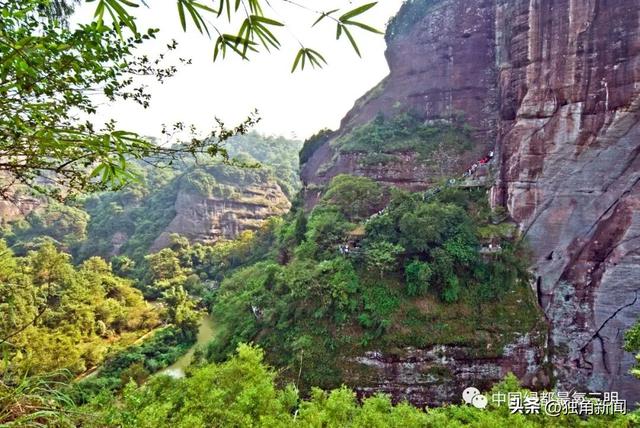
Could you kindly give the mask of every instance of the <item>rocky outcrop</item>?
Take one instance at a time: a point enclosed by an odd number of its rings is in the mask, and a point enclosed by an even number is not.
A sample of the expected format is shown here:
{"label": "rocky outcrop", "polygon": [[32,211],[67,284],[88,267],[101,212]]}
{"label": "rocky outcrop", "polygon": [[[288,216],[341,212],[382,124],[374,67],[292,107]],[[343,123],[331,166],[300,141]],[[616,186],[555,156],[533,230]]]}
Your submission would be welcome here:
{"label": "rocky outcrop", "polygon": [[348,377],[359,395],[366,396],[381,392],[391,395],[395,401],[406,400],[419,407],[442,405],[448,403],[461,401],[461,393],[467,387],[473,386],[486,391],[495,383],[501,380],[509,373],[515,373],[525,384],[535,388],[548,385],[549,380],[542,367],[545,354],[545,350],[538,345],[540,338],[526,334],[505,346],[501,356],[479,356],[479,350],[461,346],[451,346],[439,345],[424,349],[406,348],[399,354],[385,354],[378,351],[367,352],[362,356],[351,359],[346,368]]}
{"label": "rocky outcrop", "polygon": [[43,204],[42,200],[37,198],[25,195],[15,197],[11,196],[6,199],[0,199],[0,224],[7,224],[17,220],[25,218],[30,213]]}
{"label": "rocky outcrop", "polygon": [[[627,372],[635,360],[622,350],[623,334],[640,315],[640,0],[412,0],[413,15],[403,15],[408,23],[399,34],[388,34],[389,77],[358,101],[342,122],[341,129],[310,157],[302,171],[308,206],[313,204],[325,183],[339,172],[370,176],[382,182],[413,189],[429,186],[429,171],[412,158],[402,158],[387,168],[362,168],[352,154],[339,154],[332,143],[341,135],[381,113],[390,114],[402,109],[417,111],[425,120],[442,119],[460,111],[475,129],[475,147],[468,155],[474,157],[493,147],[499,155],[497,180],[490,195],[494,206],[505,206],[534,250],[533,270],[537,279],[533,285],[550,328],[548,350],[560,390],[617,391],[630,402],[640,401],[640,382]],[[376,388],[397,392],[414,386],[428,395],[436,386],[402,375],[403,361],[394,364],[384,356],[369,357],[379,369],[382,381]],[[468,163],[463,159],[450,173],[455,174]]]}
{"label": "rocky outcrop", "polygon": [[22,186],[11,186],[7,187],[5,183],[10,182],[6,174],[0,172],[0,189],[4,189],[0,193],[0,225],[4,226],[14,221],[26,218],[27,215],[42,205],[44,201],[44,197],[37,197],[31,194],[30,190]]}
{"label": "rocky outcrop", "polygon": [[266,181],[245,186],[229,184],[236,191],[228,197],[205,195],[191,189],[182,188],[178,191],[175,203],[175,216],[158,238],[154,242],[150,251],[155,252],[169,245],[172,232],[186,237],[193,242],[212,243],[221,239],[232,239],[245,230],[257,230],[267,218],[284,214],[289,210],[291,204],[275,181]]}
{"label": "rocky outcrop", "polygon": [[540,302],[550,323],[552,358],[560,388],[618,392],[631,402],[640,400],[640,382],[628,373],[634,357],[622,351],[623,334],[640,315],[640,155],[640,0],[604,1],[600,0],[528,1],[497,1],[497,59],[499,68],[500,120],[498,146],[501,157],[500,179],[493,191],[494,204],[504,204],[523,230],[536,255],[534,266]]}
{"label": "rocky outcrop", "polygon": [[420,11],[422,18],[404,34],[398,34],[389,39],[386,55],[391,73],[377,86],[356,102],[353,108],[342,121],[340,130],[314,153],[304,165],[301,172],[302,181],[308,188],[323,186],[336,175],[346,173],[371,177],[381,182],[412,190],[425,189],[432,181],[434,174],[414,153],[399,153],[394,160],[383,165],[363,166],[358,162],[359,154],[339,153],[335,148],[335,141],[346,132],[375,118],[379,112],[389,116],[404,111],[416,113],[426,120],[448,120],[461,116],[473,129],[475,143],[472,149],[464,153],[456,167],[456,172],[462,173],[472,161],[484,155],[495,143],[497,111],[497,97],[495,61],[495,9],[493,0],[441,1],[423,1],[428,9]]}

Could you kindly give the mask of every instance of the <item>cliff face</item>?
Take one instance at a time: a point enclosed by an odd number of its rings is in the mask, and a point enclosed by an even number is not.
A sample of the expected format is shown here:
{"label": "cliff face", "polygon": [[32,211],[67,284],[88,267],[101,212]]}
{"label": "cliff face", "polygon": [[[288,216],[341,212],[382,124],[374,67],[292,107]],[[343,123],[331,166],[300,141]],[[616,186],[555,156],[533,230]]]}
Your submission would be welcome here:
{"label": "cliff face", "polygon": [[[640,315],[640,88],[640,0],[414,0],[412,20],[400,34],[390,34],[387,53],[391,74],[358,102],[343,120],[341,129],[309,158],[302,171],[308,206],[313,204],[321,186],[338,173],[366,175],[386,183],[414,189],[429,186],[429,171],[410,155],[385,168],[361,168],[351,155],[338,154],[331,142],[380,113],[391,114],[398,109],[416,110],[425,120],[445,118],[459,111],[475,129],[475,145],[468,155],[471,159],[494,147],[498,155],[497,180],[491,192],[492,204],[505,206],[531,244],[536,281],[532,284],[549,325],[548,352],[561,390],[617,391],[630,402],[640,401],[640,382],[627,372],[635,360],[622,350],[624,333]],[[376,359],[384,383],[377,386],[390,392],[407,386],[400,376],[404,362],[381,357]],[[468,165],[464,158],[450,173],[457,174]]]}
{"label": "cliff face", "polygon": [[538,297],[551,326],[552,359],[561,387],[618,391],[629,400],[640,401],[640,382],[627,373],[634,360],[631,354],[622,352],[623,333],[640,315],[640,215],[640,124],[640,0],[505,1],[497,3],[496,20],[500,99],[500,121],[498,148],[501,155],[500,178],[493,191],[494,203],[504,204],[525,233],[536,255],[535,266]]}
{"label": "cliff face", "polygon": [[516,375],[523,383],[532,387],[544,387],[549,385],[549,380],[542,368],[545,353],[544,349],[536,344],[545,334],[537,332],[526,334],[505,346],[501,356],[478,356],[478,349],[459,346],[438,345],[424,349],[406,348],[398,355],[388,355],[377,351],[367,352],[362,356],[352,359],[347,366],[347,374],[357,393],[366,396],[381,392],[391,395],[397,401],[406,400],[419,407],[427,406],[431,407],[459,401],[464,389],[471,385],[485,391],[501,380],[509,373]]}
{"label": "cliff face", "polygon": [[154,242],[150,250],[153,252],[169,245],[169,237],[173,232],[186,237],[193,242],[211,243],[221,239],[232,239],[244,230],[257,230],[268,217],[286,214],[291,205],[279,186],[273,181],[266,181],[245,186],[236,185],[234,197],[227,197],[202,194],[189,189],[182,188],[178,191],[175,202],[175,216],[158,238]]}
{"label": "cliff face", "polygon": [[24,196],[20,196],[9,200],[0,200],[0,224],[7,224],[25,217],[31,212],[37,208],[42,204],[42,201],[34,197]]}
{"label": "cliff face", "polygon": [[[335,149],[335,140],[355,127],[373,120],[379,112],[389,116],[404,111],[416,113],[426,120],[448,120],[460,114],[472,128],[476,143],[471,150],[465,152],[457,166],[457,172],[462,172],[472,161],[484,155],[495,142],[497,111],[497,95],[494,53],[495,11],[493,0],[479,0],[457,1],[428,1],[428,11],[420,21],[405,32],[389,39],[386,54],[391,73],[378,85],[356,102],[353,108],[343,120],[339,131],[315,152],[303,166],[301,176],[304,184],[313,187],[321,186],[340,173],[367,176],[382,182],[413,190],[425,189],[430,184],[434,174],[413,152],[397,153],[395,160],[381,165],[361,165],[358,161],[359,154],[341,153]],[[314,204],[315,191],[307,194],[308,203]]]}

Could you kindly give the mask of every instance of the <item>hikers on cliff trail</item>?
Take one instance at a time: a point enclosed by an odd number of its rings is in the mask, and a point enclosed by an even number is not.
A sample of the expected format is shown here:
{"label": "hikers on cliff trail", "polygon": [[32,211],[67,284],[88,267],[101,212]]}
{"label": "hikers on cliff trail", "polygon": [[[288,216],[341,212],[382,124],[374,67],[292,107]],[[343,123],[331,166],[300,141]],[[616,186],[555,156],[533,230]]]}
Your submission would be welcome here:
{"label": "hikers on cliff trail", "polygon": [[479,160],[472,165],[463,175],[463,177],[470,177],[477,170],[479,166],[488,164],[493,158],[494,156],[494,152],[490,151],[487,156],[484,157]]}

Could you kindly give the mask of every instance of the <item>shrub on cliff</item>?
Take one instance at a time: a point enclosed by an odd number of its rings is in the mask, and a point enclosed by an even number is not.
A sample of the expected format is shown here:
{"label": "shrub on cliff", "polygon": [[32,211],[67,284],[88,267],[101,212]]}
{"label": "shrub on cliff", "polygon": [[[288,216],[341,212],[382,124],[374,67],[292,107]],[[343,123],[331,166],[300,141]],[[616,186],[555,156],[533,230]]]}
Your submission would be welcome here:
{"label": "shrub on cliff", "polygon": [[402,113],[389,117],[380,115],[370,122],[356,128],[339,138],[336,142],[337,148],[343,153],[360,153],[365,155],[359,160],[364,165],[396,159],[392,156],[382,156],[380,155],[404,152],[415,152],[427,165],[440,166],[446,158],[450,164],[459,154],[471,148],[470,130],[463,124],[454,119],[450,121],[434,121],[426,123],[415,113]]}
{"label": "shrub on cliff", "polygon": [[[504,241],[503,252],[487,258],[480,256],[476,229],[490,220],[483,192],[444,191],[437,197],[426,202],[422,194],[394,191],[387,209],[358,223],[351,223],[347,215],[358,219],[362,201],[353,199],[354,205],[346,203],[350,199],[330,191],[344,186],[352,191],[352,199],[380,190],[364,178],[339,176],[319,205],[303,220],[300,212],[294,215],[277,230],[279,253],[227,275],[213,298],[213,311],[221,332],[209,348],[209,356],[218,361],[223,360],[239,342],[253,341],[268,350],[268,360],[279,367],[286,367],[281,374],[288,379],[298,379],[298,386],[304,390],[311,386],[333,387],[339,385],[343,376],[339,358],[367,349],[374,342],[379,349],[430,344],[452,343],[475,346],[477,326],[484,323],[492,326],[507,313],[522,311],[517,320],[500,326],[495,338],[496,349],[516,332],[528,332],[536,321],[535,312],[531,315],[529,290],[526,286],[526,253]],[[488,306],[484,303],[505,298],[504,307]],[[298,375],[301,357],[304,370]]]}
{"label": "shrub on cliff", "polygon": [[311,157],[320,146],[326,142],[327,142],[330,137],[332,131],[327,128],[323,129],[306,140],[305,141],[299,153],[299,163],[302,167]]}
{"label": "shrub on cliff", "polygon": [[629,352],[635,352],[636,354],[637,365],[630,372],[640,379],[640,320],[631,329],[626,332],[625,337],[625,350]]}
{"label": "shrub on cliff", "polygon": [[359,221],[367,218],[376,211],[382,208],[384,201],[384,191],[382,187],[372,179],[365,177],[359,177],[342,174],[333,178],[328,187],[322,199],[322,203],[336,206],[345,217],[350,221]]}

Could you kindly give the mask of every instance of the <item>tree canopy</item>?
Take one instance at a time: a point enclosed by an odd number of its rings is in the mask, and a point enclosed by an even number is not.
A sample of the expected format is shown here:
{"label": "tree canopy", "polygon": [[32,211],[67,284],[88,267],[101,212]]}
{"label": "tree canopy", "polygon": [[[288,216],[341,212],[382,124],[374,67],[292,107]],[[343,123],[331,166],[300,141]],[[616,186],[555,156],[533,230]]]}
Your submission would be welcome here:
{"label": "tree canopy", "polygon": [[[118,188],[137,177],[130,161],[140,160],[157,165],[170,165],[178,156],[202,154],[229,159],[222,143],[231,136],[245,133],[259,119],[255,114],[249,115],[245,121],[229,129],[219,120],[215,129],[204,134],[181,122],[162,131],[168,141],[153,142],[131,130],[119,129],[115,120],[102,125],[94,121],[99,101],[131,100],[146,108],[152,98],[139,78],[150,77],[162,82],[176,73],[178,66],[188,64],[189,60],[181,58],[170,60],[178,45],[174,42],[167,44],[167,53],[152,59],[140,51],[140,46],[157,35],[158,29],[139,29],[133,10],[142,6],[153,8],[142,0],[97,0],[93,21],[69,28],[65,18],[73,10],[74,2],[55,0],[7,0],[1,2],[0,43],[0,197],[11,200],[17,184],[62,200],[78,192]],[[191,24],[200,32],[209,36],[218,34],[214,47],[214,60],[231,51],[248,60],[250,52],[280,48],[280,43],[273,30],[286,24],[265,15],[266,2],[260,0],[214,1],[208,4],[191,0],[177,0],[178,17],[184,30]],[[348,11],[334,10],[323,12],[308,8],[309,13],[317,16],[314,26],[324,19],[336,22],[338,39],[343,33],[360,54],[350,29],[359,28],[373,32],[378,31],[356,19],[376,4],[369,3]],[[301,45],[292,67],[319,66],[326,61],[315,49]],[[242,17],[242,23],[236,34],[222,33],[218,25],[223,19],[232,24]],[[307,8],[302,4],[282,0],[280,2]]]}

